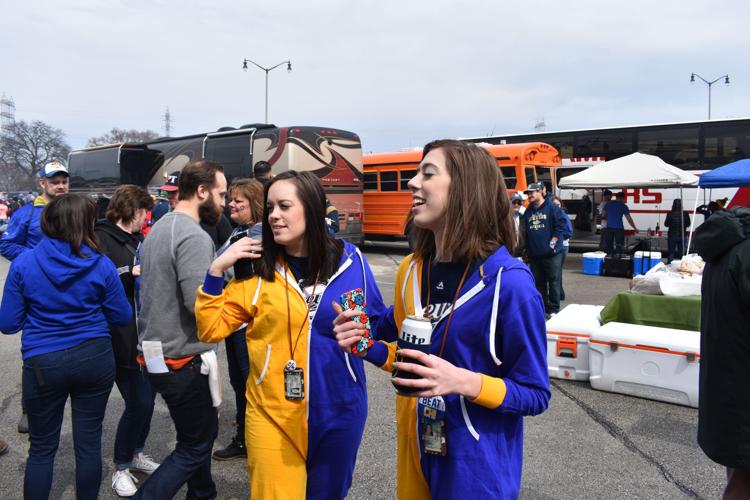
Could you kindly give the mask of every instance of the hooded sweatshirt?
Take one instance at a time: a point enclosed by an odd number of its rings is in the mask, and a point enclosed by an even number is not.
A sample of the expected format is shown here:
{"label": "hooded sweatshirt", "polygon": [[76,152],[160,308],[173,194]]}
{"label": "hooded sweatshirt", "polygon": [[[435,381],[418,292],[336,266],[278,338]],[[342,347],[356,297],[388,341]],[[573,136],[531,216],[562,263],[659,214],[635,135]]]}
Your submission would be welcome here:
{"label": "hooded sweatshirt", "polygon": [[[107,219],[97,221],[95,229],[102,253],[111,260],[114,264],[127,297],[131,305],[131,310],[135,316],[135,295],[137,277],[133,277],[132,270],[136,263],[138,247],[143,239],[141,233],[129,233]],[[111,325],[111,331],[114,355],[118,366],[135,368],[139,366],[136,361],[137,354],[138,334],[135,317],[126,326],[122,327]]]}
{"label": "hooded sweatshirt", "polygon": [[7,278],[0,308],[0,332],[11,334],[23,330],[22,343],[23,359],[73,347],[93,338],[110,336],[108,324],[126,325],[133,315],[114,266],[110,260],[85,245],[80,250],[87,258],[82,258],[74,254],[68,242],[45,237],[35,248],[20,255],[12,262]]}
{"label": "hooded sweatshirt", "polygon": [[727,467],[750,469],[750,440],[748,433],[750,426],[750,369],[747,361],[750,357],[750,208],[736,208],[730,211],[718,211],[697,228],[695,235],[696,249],[706,262],[702,280],[701,324],[701,352],[699,384],[700,403],[699,408],[698,443],[709,458]]}
{"label": "hooded sweatshirt", "polygon": [[[548,258],[563,251],[563,241],[567,232],[565,217],[559,207],[552,202],[546,200],[541,206],[537,207],[534,203],[530,203],[524,214],[524,221],[526,225],[526,239],[528,256],[532,259]],[[553,236],[558,238],[553,250],[550,245]]]}

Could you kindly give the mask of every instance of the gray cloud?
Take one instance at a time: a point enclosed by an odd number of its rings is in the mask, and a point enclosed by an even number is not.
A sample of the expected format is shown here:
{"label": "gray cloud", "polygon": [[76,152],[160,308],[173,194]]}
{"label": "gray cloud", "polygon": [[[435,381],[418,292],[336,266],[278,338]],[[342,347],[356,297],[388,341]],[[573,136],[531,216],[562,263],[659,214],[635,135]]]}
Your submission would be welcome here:
{"label": "gray cloud", "polygon": [[421,1],[343,1],[254,3],[234,1],[128,1],[110,2],[45,0],[4,6],[0,46],[3,69],[0,90],[16,99],[18,119],[41,119],[66,131],[73,147],[81,147],[87,138],[117,127],[161,130],[161,116],[168,105],[173,115],[173,134],[188,134],[263,120],[264,73],[254,67],[243,73],[241,65],[244,56],[266,66],[291,58],[294,72],[278,69],[270,73],[269,115],[274,124],[316,124],[349,129],[361,134],[365,150],[380,151],[420,145],[436,137],[528,132],[538,117],[545,117],[549,130],[705,119],[707,90],[704,84],[688,84],[691,71],[712,79],[729,72],[733,84],[713,86],[713,117],[749,116],[750,71],[743,62],[750,40],[746,27],[750,6],[744,1],[689,2]]}

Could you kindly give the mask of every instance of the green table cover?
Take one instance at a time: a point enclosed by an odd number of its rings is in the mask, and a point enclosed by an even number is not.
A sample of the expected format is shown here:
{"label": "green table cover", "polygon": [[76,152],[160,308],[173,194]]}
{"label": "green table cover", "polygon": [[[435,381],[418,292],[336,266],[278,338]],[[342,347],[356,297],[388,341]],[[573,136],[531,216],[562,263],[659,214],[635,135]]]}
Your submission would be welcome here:
{"label": "green table cover", "polygon": [[678,297],[658,295],[635,294],[628,292],[621,292],[614,297],[601,312],[602,324],[614,321],[624,323],[685,330],[700,331],[701,296]]}

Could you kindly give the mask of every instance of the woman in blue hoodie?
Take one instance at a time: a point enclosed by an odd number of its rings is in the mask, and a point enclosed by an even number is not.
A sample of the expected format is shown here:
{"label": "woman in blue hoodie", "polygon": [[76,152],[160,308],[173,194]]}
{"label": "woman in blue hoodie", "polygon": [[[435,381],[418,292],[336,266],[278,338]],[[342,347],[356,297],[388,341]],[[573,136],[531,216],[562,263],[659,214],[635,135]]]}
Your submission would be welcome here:
{"label": "woman in blue hoodie", "polygon": [[[543,304],[528,267],[512,256],[516,243],[508,195],[497,162],[480,146],[453,140],[438,140],[427,145],[416,175],[408,184],[414,198],[411,211],[417,231],[415,254],[406,257],[397,271],[393,307],[375,327],[376,338],[392,342],[408,319],[415,324],[414,316],[430,318],[432,326],[430,351],[400,349],[403,360],[396,360],[395,345],[378,342],[368,350],[365,359],[388,371],[397,370],[393,381],[400,389],[396,404],[398,435],[397,497],[403,500],[473,498],[513,499],[519,496],[523,453],[523,417],[545,411],[550,397]],[[346,350],[361,338],[357,323],[348,320],[354,313],[342,311],[336,319],[334,329],[340,346]]]}
{"label": "woman in blue hoodie", "polygon": [[102,422],[115,374],[115,365],[108,324],[126,326],[131,318],[131,309],[113,263],[98,252],[94,229],[96,208],[92,199],[81,195],[68,194],[52,199],[40,216],[41,229],[45,236],[35,248],[17,257],[11,264],[0,306],[0,331],[9,335],[23,330],[22,339],[23,372],[22,381],[24,401],[28,412],[30,445],[24,480],[24,498],[48,499],[52,482],[54,458],[57,450],[66,401],[71,398],[73,435],[76,463],[76,494],[79,499],[97,499],[102,472],[101,453]]}

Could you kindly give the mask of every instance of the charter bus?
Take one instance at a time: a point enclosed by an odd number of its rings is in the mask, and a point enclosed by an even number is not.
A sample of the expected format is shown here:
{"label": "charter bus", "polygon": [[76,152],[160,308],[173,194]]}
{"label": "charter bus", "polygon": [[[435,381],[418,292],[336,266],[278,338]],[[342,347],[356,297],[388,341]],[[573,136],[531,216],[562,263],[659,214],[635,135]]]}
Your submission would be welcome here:
{"label": "charter bus", "polygon": [[271,164],[273,173],[277,174],[290,169],[311,171],[320,178],[330,202],[338,208],[340,229],[337,236],[357,244],[363,242],[362,221],[362,156],[361,143],[357,134],[339,129],[307,126],[279,127],[268,124],[251,124],[239,128],[225,127],[215,132],[165,138],[138,144],[116,144],[76,150],[70,153],[68,160],[71,191],[109,195],[121,184],[134,184],[149,188],[152,192],[165,181],[166,176],[181,169],[191,160],[208,159],[222,164],[228,181],[236,177],[252,177],[252,166],[263,159]]}
{"label": "charter bus", "polygon": [[[364,232],[366,238],[376,240],[401,239],[408,237],[411,228],[408,219],[412,202],[412,196],[408,186],[409,180],[416,175],[416,169],[422,158],[422,148],[397,152],[368,154],[364,156]],[[540,142],[522,144],[500,145],[481,145],[495,158],[504,178],[510,194],[516,191],[523,191],[531,182],[546,181],[554,186],[556,182],[555,168],[561,164],[560,154],[553,146]]]}
{"label": "charter bus", "polygon": [[[542,141],[555,147],[561,154],[562,164],[558,171],[558,180],[603,161],[611,160],[636,152],[658,156],[667,163],[697,175],[715,168],[750,156],[750,118],[716,120],[645,125],[508,135],[463,139],[472,142],[481,142],[495,144],[509,144]],[[662,230],[664,217],[670,210],[674,199],[680,197],[680,189],[624,189],[626,200],[639,230],[656,229],[657,223]],[[708,190],[685,188],[683,192],[683,209],[692,211],[697,195],[699,205],[713,200],[728,198],[727,207],[747,206],[750,201],[750,188],[727,188]],[[572,190],[561,190],[560,194],[573,220],[579,212],[583,196],[588,196],[595,206],[600,201],[600,191]],[[690,229],[694,230],[705,219],[698,214]],[[612,186],[612,190],[619,190],[619,186]]]}

